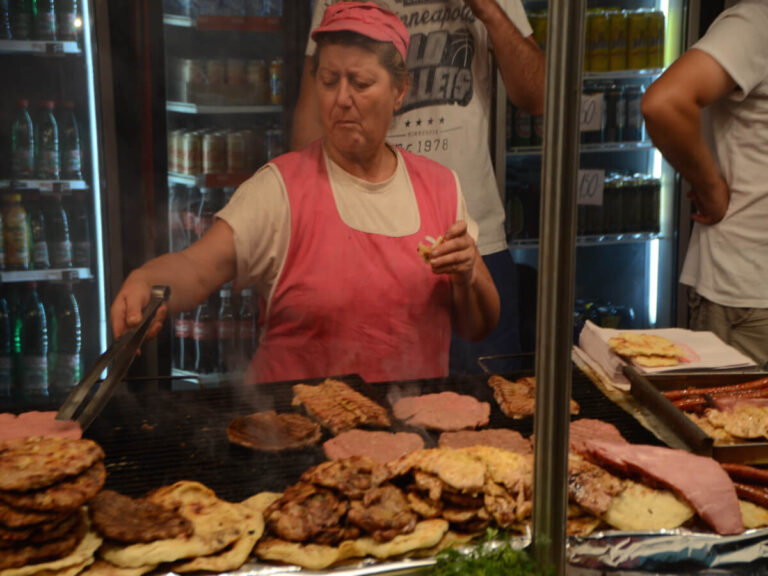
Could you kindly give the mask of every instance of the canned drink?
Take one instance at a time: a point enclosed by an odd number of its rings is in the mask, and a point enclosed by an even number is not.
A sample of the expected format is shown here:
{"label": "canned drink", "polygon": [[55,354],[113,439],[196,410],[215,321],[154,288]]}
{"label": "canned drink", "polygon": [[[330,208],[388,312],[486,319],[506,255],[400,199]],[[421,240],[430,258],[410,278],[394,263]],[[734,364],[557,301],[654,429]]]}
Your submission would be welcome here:
{"label": "canned drink", "polygon": [[620,10],[612,10],[609,14],[610,46],[609,49],[609,69],[612,71],[619,71],[627,69],[627,15],[626,11]]}
{"label": "canned drink", "polygon": [[244,164],[245,172],[253,171],[260,164],[257,153],[256,140],[256,135],[254,131],[250,129],[240,130],[240,132],[243,138],[244,150]]}
{"label": "canned drink", "polygon": [[588,31],[587,50],[589,63],[588,70],[592,72],[605,72],[609,71],[609,47],[610,37],[609,18],[607,12],[601,9],[596,9],[588,12]]}
{"label": "canned drink", "polygon": [[539,46],[542,51],[545,51],[547,36],[548,14],[549,13],[545,10],[532,14],[533,18],[531,22],[533,30],[533,38]]}
{"label": "canned drink", "polygon": [[664,68],[665,31],[665,16],[663,11],[657,10],[647,12],[646,32],[647,34],[647,68]]}
{"label": "canned drink", "polygon": [[208,132],[203,136],[202,143],[202,171],[207,174],[220,173],[226,172],[226,138],[222,132]]}
{"label": "canned drink", "polygon": [[614,173],[606,177],[604,184],[604,191],[602,217],[602,223],[599,230],[600,234],[613,234],[620,233],[622,229],[623,208],[622,207],[623,179]]}
{"label": "canned drink", "polygon": [[181,160],[180,171],[185,174],[198,174],[202,172],[202,136],[200,132],[190,131],[183,134],[181,141],[181,149],[180,154]]}
{"label": "canned drink", "polygon": [[238,85],[246,83],[246,61],[238,59],[228,59],[227,62],[226,83]]}
{"label": "canned drink", "polygon": [[644,121],[641,108],[641,102],[644,90],[642,85],[630,85],[625,87],[624,94],[626,110],[626,118],[623,135],[623,141],[643,141],[643,131]]}
{"label": "canned drink", "polygon": [[643,69],[647,67],[648,59],[648,36],[646,12],[644,9],[630,11],[628,18],[627,42],[628,46],[627,67],[630,69]]}
{"label": "canned drink", "polygon": [[621,225],[621,232],[630,233],[639,232],[642,228],[642,224],[643,198],[645,190],[645,177],[641,174],[623,177],[622,208],[623,215]]}
{"label": "canned drink", "polygon": [[207,80],[205,61],[197,59],[178,59],[177,91],[179,100],[183,102],[188,102],[190,93],[189,84],[205,84]]}
{"label": "canned drink", "polygon": [[269,74],[270,100],[272,104],[282,104],[283,100],[283,60],[278,57],[270,62]]}
{"label": "canned drink", "polygon": [[532,139],[532,119],[531,115],[517,107],[514,107],[514,118],[513,123],[514,127],[513,146],[530,146]]}
{"label": "canned drink", "polygon": [[249,61],[246,70],[246,82],[251,85],[255,96],[255,100],[256,104],[264,105],[268,103],[270,99],[269,94],[269,81],[268,77],[267,66],[264,60],[259,59]]}
{"label": "canned drink", "polygon": [[246,165],[246,159],[245,140],[241,131],[230,131],[226,137],[226,146],[227,154],[226,158],[227,172],[231,174],[242,174],[247,172]]}
{"label": "canned drink", "polygon": [[179,129],[171,131],[168,135],[168,170],[176,173],[181,172],[179,164],[181,145],[181,140],[183,139],[184,131]]}
{"label": "canned drink", "polygon": [[265,148],[267,159],[268,161],[284,153],[283,133],[282,129],[278,128],[267,129],[265,133]]}
{"label": "canned drink", "polygon": [[222,60],[212,59],[206,61],[206,77],[209,85],[218,84],[223,84],[226,82],[227,66],[227,60]]}
{"label": "canned drink", "polygon": [[[604,136],[607,118],[605,99],[603,96],[603,101],[599,111],[595,110],[594,114],[599,114],[599,122],[590,122],[587,124],[596,126],[595,128],[581,131],[581,143],[602,143],[604,140]],[[605,85],[597,82],[589,82],[584,85],[583,95],[591,95],[604,94]]]}
{"label": "canned drink", "polygon": [[605,88],[604,97],[605,115],[606,119],[604,133],[604,142],[618,142],[622,141],[624,127],[626,119],[626,105],[622,86],[611,84]]}

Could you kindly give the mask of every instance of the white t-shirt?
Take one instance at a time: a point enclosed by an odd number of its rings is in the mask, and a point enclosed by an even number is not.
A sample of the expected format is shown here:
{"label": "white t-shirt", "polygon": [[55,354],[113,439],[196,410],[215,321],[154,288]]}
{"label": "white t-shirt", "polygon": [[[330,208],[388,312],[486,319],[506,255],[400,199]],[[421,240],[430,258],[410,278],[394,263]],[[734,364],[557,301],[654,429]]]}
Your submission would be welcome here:
{"label": "white t-shirt", "polygon": [[[388,141],[414,153],[426,156],[456,171],[464,187],[468,210],[479,226],[478,248],[483,255],[505,250],[504,210],[491,160],[489,144],[489,122],[492,115],[492,76],[494,72],[489,58],[490,40],[484,25],[476,19],[464,0],[377,0],[379,4],[395,12],[405,24],[411,37],[407,66],[411,75],[412,87],[401,111],[396,114],[388,132]],[[520,0],[496,0],[524,36],[531,36],[532,30]],[[318,26],[325,10],[334,0],[316,0],[311,30]],[[314,54],[315,44],[310,38],[306,52],[307,57]]]}
{"label": "white t-shirt", "polygon": [[737,89],[729,96],[710,107],[710,113],[714,155],[720,170],[731,191],[731,197],[727,212],[722,221],[710,227],[695,223],[693,233],[681,276],[681,282],[694,287],[699,294],[718,304],[735,307],[768,308],[768,3],[764,0],[743,0],[717,18],[705,35],[692,47],[708,53],[724,68],[737,84]]}
{"label": "white t-shirt", "polygon": [[[229,224],[233,231],[237,258],[236,286],[253,285],[260,296],[268,303],[281,272],[288,252],[291,234],[291,220],[290,205],[284,182],[277,168],[272,164],[267,164],[239,187],[230,201],[216,216]],[[395,237],[400,237],[416,233],[420,226],[420,215],[414,191],[400,152],[395,147],[397,166],[395,173],[384,182],[372,183],[358,178],[345,171],[324,154],[334,199],[341,218],[347,226],[358,231]],[[467,221],[469,236],[477,239],[477,224],[470,218],[457,177],[457,220]],[[414,257],[418,256],[414,245]]]}

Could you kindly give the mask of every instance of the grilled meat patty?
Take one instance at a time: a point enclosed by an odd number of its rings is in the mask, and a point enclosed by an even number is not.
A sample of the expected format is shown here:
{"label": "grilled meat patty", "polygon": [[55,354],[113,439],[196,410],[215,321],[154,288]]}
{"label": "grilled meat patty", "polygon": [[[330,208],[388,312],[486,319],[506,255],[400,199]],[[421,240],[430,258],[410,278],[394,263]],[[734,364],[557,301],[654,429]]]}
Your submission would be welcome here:
{"label": "grilled meat patty", "polygon": [[361,500],[352,500],[348,514],[349,522],[358,526],[370,534],[376,541],[388,541],[401,534],[407,534],[413,532],[417,522],[417,517],[410,509],[409,503],[401,490],[393,485],[387,484],[368,490]]}
{"label": "grilled meat patty", "polygon": [[307,470],[301,477],[301,481],[316,484],[323,487],[335,490],[349,498],[360,498],[371,488],[375,485],[374,475],[378,476],[380,465],[366,457],[352,457],[342,460],[337,460],[324,462]]}
{"label": "grilled meat patty", "polygon": [[267,411],[234,418],[227,427],[227,435],[230,442],[253,450],[273,452],[292,449],[298,449],[316,444],[321,438],[322,432],[320,425],[299,414],[291,413],[278,414],[274,411]]}

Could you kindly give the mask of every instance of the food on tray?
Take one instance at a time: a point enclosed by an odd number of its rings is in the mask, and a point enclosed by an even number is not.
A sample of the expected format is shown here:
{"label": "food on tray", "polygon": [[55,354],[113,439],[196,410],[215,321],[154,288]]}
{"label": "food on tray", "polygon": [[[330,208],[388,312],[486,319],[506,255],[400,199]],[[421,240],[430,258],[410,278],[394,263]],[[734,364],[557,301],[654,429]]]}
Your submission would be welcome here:
{"label": "food on tray", "polygon": [[142,576],[154,570],[158,565],[147,565],[135,568],[124,568],[116,566],[102,559],[98,559],[85,569],[79,576]]}
{"label": "food on tray", "polygon": [[614,497],[609,508],[603,517],[611,526],[620,530],[659,530],[676,528],[688,521],[694,516],[695,512],[693,508],[670,491],[664,490],[655,490],[643,485],[632,482],[621,493]]}
{"label": "food on tray", "polygon": [[745,530],[768,526],[768,509],[765,508],[744,500],[740,500],[739,502],[742,518]]}
{"label": "food on tray", "polygon": [[41,512],[69,512],[79,507],[96,495],[103,486],[106,478],[106,471],[103,462],[98,462],[78,475],[66,478],[49,486],[37,490],[21,491],[0,491],[0,502],[12,507]]}
{"label": "food on tray", "polygon": [[429,263],[431,259],[433,249],[444,242],[444,238],[441,236],[436,239],[429,236],[428,235],[425,239],[429,244],[418,243],[417,250],[418,254],[425,263]]}
{"label": "food on tray", "polygon": [[685,354],[683,349],[666,338],[656,335],[644,333],[622,332],[618,336],[609,338],[608,344],[615,353],[628,359],[639,366],[648,367],[677,366]]}
{"label": "food on tray", "polygon": [[[492,375],[488,381],[489,386],[493,389],[494,397],[503,413],[508,417],[517,419],[533,415],[535,407],[535,377],[523,377],[515,381],[511,381],[498,375]],[[579,414],[579,405],[571,398],[570,409],[571,414]]]}
{"label": "food on tray", "polygon": [[624,482],[620,479],[602,468],[575,454],[569,454],[568,487],[569,499],[596,517],[603,517],[611,507],[615,497],[623,493],[625,486]]}
{"label": "food on tray", "polygon": [[712,425],[706,417],[692,412],[685,412],[686,416],[706,434],[713,439],[715,444],[724,445],[738,443],[738,439],[730,434],[725,429]]}
{"label": "food on tray", "polygon": [[599,439],[605,441],[627,444],[626,440],[615,426],[611,424],[601,420],[585,418],[580,418],[570,422],[569,427],[569,441],[570,449],[578,453],[582,453],[585,442],[594,439]]}
{"label": "food on tray", "polygon": [[298,449],[316,444],[322,438],[322,431],[320,425],[299,414],[291,413],[285,413],[279,414],[271,410],[234,418],[227,427],[227,435],[230,442],[253,450],[274,452],[283,450]]}
{"label": "food on tray", "polygon": [[691,505],[699,516],[719,534],[735,534],[743,531],[736,492],[731,480],[719,464],[711,458],[699,456],[680,450],[652,446],[623,444],[594,440],[586,443],[586,454],[589,459],[612,471],[627,475],[640,475],[669,488]]}
{"label": "food on tray", "polygon": [[360,498],[368,490],[379,484],[373,476],[380,470],[379,464],[369,457],[352,457],[341,460],[326,461],[309,469],[301,475],[300,480],[309,484],[313,484],[334,490],[349,498]]}
{"label": "food on tray", "polygon": [[335,435],[347,430],[361,426],[382,427],[388,427],[392,424],[386,410],[372,400],[354,390],[344,382],[331,379],[327,379],[318,385],[297,384],[293,386],[294,397],[292,402],[294,406],[303,405],[309,415]]}
{"label": "food on tray", "polygon": [[335,460],[358,456],[367,456],[380,463],[386,463],[410,452],[424,448],[424,441],[418,434],[405,432],[394,433],[382,431],[372,431],[353,429],[342,433],[324,442],[323,447],[327,458]]}
{"label": "food on tray", "polygon": [[768,438],[768,408],[746,404],[739,404],[726,411],[711,409],[706,410],[705,417],[714,428],[721,428],[734,437],[749,439]]}
{"label": "food on tray", "polygon": [[474,428],[487,425],[489,421],[490,411],[490,405],[486,402],[480,402],[471,396],[458,394],[454,392],[444,392],[440,393],[404,397],[393,403],[393,413],[396,418],[412,426],[445,431],[453,431]]}
{"label": "food on tray", "polygon": [[75,439],[81,438],[82,431],[78,423],[74,421],[59,421],[55,419],[56,411],[29,411],[18,415],[10,413],[0,413],[0,441],[16,438],[39,436],[48,436]]}
{"label": "food on tray", "polygon": [[468,430],[453,432],[443,432],[440,436],[438,442],[439,447],[458,448],[477,446],[488,446],[503,449],[523,455],[530,454],[532,450],[530,442],[515,430],[501,428],[501,429]]}

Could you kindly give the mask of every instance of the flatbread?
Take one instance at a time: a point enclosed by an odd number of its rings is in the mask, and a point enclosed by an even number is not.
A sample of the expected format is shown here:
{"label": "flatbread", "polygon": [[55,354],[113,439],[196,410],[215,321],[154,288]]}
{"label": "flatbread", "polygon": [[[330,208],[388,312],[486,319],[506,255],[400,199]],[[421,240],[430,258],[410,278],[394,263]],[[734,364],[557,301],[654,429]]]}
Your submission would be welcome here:
{"label": "flatbread", "polygon": [[384,559],[405,554],[412,551],[436,546],[441,540],[449,528],[448,521],[441,519],[432,519],[419,522],[412,533],[399,535],[387,542],[378,542],[370,537],[366,537],[342,543],[340,547],[351,546],[355,551],[354,556],[372,556],[380,559]]}
{"label": "flatbread", "polygon": [[14,507],[43,512],[55,511],[62,512],[70,511],[78,508],[95,495],[103,487],[106,477],[106,470],[103,462],[98,462],[80,474],[71,478],[67,478],[46,488],[37,491],[15,492],[5,491],[0,493],[0,501]]}
{"label": "flatbread", "polygon": [[87,570],[81,576],[141,576],[155,569],[158,565],[148,565],[135,568],[121,568],[103,560],[99,559],[89,566]]}
{"label": "flatbread", "polygon": [[241,537],[243,530],[243,514],[239,505],[218,499],[213,491],[198,482],[181,481],[172,485],[161,488],[147,496],[148,500],[176,510],[193,524],[193,536],[159,540],[150,543],[134,544],[123,546],[112,543],[105,544],[100,551],[100,557],[117,566],[134,568],[166,562],[173,562],[181,559],[212,555],[222,550]]}
{"label": "flatbread", "polygon": [[655,490],[638,483],[631,482],[622,493],[614,497],[610,507],[603,517],[605,522],[620,530],[655,530],[670,529],[678,527],[692,518],[695,512],[687,503],[681,500],[671,492],[666,490]]}
{"label": "flatbread", "polygon": [[[433,249],[437,246],[443,243],[444,239],[442,235],[429,244],[424,244],[421,242],[419,242],[417,248],[417,252],[420,257],[425,263],[429,263],[431,259]],[[431,241],[428,237],[426,241]]]}
{"label": "flatbread", "polygon": [[9,491],[24,491],[33,490],[49,486],[66,478],[80,474],[104,458],[104,452],[98,444],[89,439],[72,439],[52,437],[32,437],[6,440],[0,443],[0,490]]}
{"label": "flatbread", "polygon": [[666,338],[656,335],[644,333],[638,333],[624,332],[615,337],[611,337],[608,341],[609,346],[619,355],[632,357],[637,356],[660,356],[674,358],[684,356],[683,349]]}
{"label": "flatbread", "polygon": [[632,362],[638,366],[649,367],[662,367],[675,366],[679,364],[679,360],[675,357],[663,356],[655,356],[637,355],[630,357]]}
{"label": "flatbread", "polygon": [[238,569],[247,561],[255,545],[263,534],[265,526],[263,512],[271,499],[269,494],[274,495],[276,500],[281,495],[273,493],[264,493],[268,496],[258,494],[240,503],[244,518],[243,522],[244,528],[243,534],[230,546],[218,554],[196,558],[188,562],[173,565],[172,570],[177,573],[196,572],[196,571],[223,572]]}
{"label": "flatbread", "polygon": [[75,576],[79,574],[89,566],[93,564],[95,559],[92,556],[81,563],[59,570],[45,570],[36,574],[35,576]]}
{"label": "flatbread", "polygon": [[768,509],[757,505],[751,502],[739,499],[739,504],[741,512],[743,525],[745,529],[761,528],[762,527],[768,526]]}

